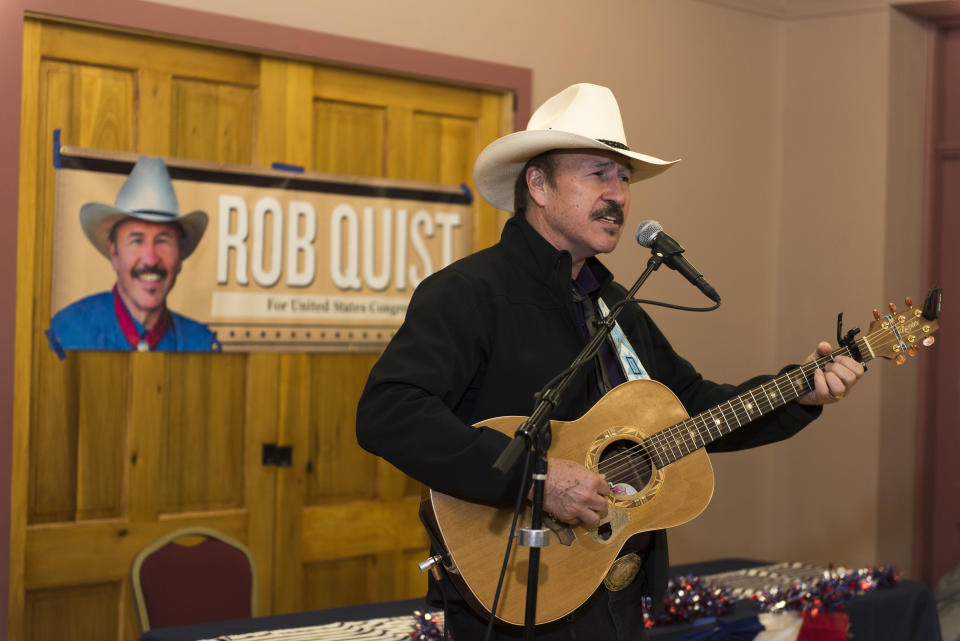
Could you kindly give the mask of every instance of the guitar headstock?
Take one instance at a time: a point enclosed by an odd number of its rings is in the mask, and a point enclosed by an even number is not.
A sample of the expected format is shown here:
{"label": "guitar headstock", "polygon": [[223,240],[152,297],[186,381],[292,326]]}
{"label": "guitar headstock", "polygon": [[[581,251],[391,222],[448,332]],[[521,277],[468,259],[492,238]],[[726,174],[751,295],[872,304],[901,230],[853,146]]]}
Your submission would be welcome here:
{"label": "guitar headstock", "polygon": [[914,307],[913,302],[909,297],[905,300],[907,308],[899,312],[893,302],[889,306],[889,313],[882,316],[878,310],[874,310],[875,319],[870,325],[868,334],[864,338],[873,356],[894,360],[897,365],[906,361],[907,355],[916,355],[922,346],[929,347],[935,340],[932,334],[939,329],[938,319],[940,314],[942,291],[939,287],[932,287],[922,307]]}

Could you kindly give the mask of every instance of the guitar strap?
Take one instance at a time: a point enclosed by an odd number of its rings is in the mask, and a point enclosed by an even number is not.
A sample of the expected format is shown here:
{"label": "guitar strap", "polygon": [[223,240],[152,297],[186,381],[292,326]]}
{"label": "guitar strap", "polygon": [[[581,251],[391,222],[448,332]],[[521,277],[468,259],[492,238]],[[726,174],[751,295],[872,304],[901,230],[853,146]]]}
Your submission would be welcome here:
{"label": "guitar strap", "polygon": [[[616,322],[608,335],[608,339],[619,361],[622,372],[628,380],[648,379],[650,378],[635,351],[617,322]],[[597,304],[602,316],[606,319],[610,313],[607,306],[601,297],[597,296]]]}
{"label": "guitar strap", "polygon": [[[627,380],[649,379],[650,377],[619,324],[615,322],[607,338],[614,352],[617,356],[621,370]],[[605,577],[603,582],[606,588],[612,592],[621,591],[633,583],[642,567],[644,562],[644,556],[634,551],[618,557],[612,564]],[[610,311],[601,297],[596,296],[597,306],[603,318],[608,318]]]}

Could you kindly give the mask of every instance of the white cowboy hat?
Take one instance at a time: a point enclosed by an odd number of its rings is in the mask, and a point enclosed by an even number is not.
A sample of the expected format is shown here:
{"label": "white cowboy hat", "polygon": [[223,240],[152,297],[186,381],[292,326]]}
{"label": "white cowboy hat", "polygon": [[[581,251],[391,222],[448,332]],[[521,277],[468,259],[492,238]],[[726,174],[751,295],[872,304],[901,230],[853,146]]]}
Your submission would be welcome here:
{"label": "white cowboy hat", "polygon": [[82,205],[79,216],[82,229],[88,238],[101,254],[110,259],[110,232],[119,221],[130,218],[157,223],[174,223],[182,229],[183,234],[180,240],[181,258],[186,258],[193,252],[202,237],[208,222],[207,213],[198,210],[181,216],[175,191],[163,160],[158,157],[141,156],[117,194],[114,206],[93,202]]}
{"label": "white cowboy hat", "polygon": [[668,161],[629,150],[617,101],[610,89],[593,84],[581,83],[570,86],[547,100],[531,117],[526,129],[497,139],[485,148],[477,158],[474,169],[474,179],[478,193],[494,207],[511,213],[514,209],[514,190],[516,181],[526,162],[538,154],[555,149],[597,149],[615,152],[629,159],[632,167],[631,183],[652,177],[664,171],[678,160]]}

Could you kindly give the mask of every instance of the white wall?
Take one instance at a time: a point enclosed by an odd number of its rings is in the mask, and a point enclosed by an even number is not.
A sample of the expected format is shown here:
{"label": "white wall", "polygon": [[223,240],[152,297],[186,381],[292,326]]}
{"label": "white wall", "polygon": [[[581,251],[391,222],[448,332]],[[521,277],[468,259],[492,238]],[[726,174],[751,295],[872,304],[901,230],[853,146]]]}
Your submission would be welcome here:
{"label": "white wall", "polygon": [[[919,261],[901,260],[918,249],[922,175],[924,28],[878,0],[808,3],[767,0],[614,0],[537,2],[420,0],[397,3],[377,1],[209,0],[200,7],[190,0],[163,0],[171,4],[430,51],[533,68],[533,105],[571,83],[587,81],[610,86],[619,98],[631,147],[660,157],[685,159],[660,178],[635,186],[631,227],[644,218],[658,218],[723,296],[724,307],[708,315],[652,311],[677,348],[711,378],[735,381],[803,358],[821,337],[833,341],[836,314],[844,310],[848,326],[867,327],[871,310],[905,294],[922,297]],[[716,498],[703,516],[671,533],[674,562],[729,556],[857,565],[891,562],[909,570],[912,520],[912,419],[915,400],[910,368],[877,363],[851,397],[793,440],[751,452],[713,456],[717,478]],[[676,274],[661,269],[641,292],[643,296],[696,304],[703,302]],[[627,235],[608,261],[622,282],[632,283],[649,256]]]}

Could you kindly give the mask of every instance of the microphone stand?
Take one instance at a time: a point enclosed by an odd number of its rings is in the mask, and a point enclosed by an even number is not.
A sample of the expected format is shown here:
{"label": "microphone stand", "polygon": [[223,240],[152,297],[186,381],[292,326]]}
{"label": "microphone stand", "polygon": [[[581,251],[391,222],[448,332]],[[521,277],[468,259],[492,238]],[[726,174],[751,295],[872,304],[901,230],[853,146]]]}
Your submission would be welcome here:
{"label": "microphone stand", "polygon": [[[561,396],[580,370],[594,355],[610,332],[624,305],[616,305],[605,319],[598,323],[599,327],[574,361],[553,387],[548,387],[538,395],[537,404],[532,414],[518,428],[512,441],[504,450],[493,465],[493,470],[502,475],[513,467],[522,452],[529,453],[532,446],[535,459],[533,478],[533,496],[530,528],[520,528],[518,534],[518,545],[530,546],[524,626],[524,641],[535,641],[536,606],[540,559],[540,548],[549,544],[549,529],[543,528],[542,516],[547,466],[547,451],[551,443],[550,415],[559,403]],[[646,268],[628,292],[625,301],[632,299],[651,273],[659,268],[666,257],[655,249]]]}

